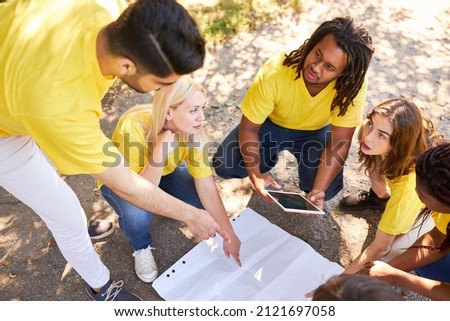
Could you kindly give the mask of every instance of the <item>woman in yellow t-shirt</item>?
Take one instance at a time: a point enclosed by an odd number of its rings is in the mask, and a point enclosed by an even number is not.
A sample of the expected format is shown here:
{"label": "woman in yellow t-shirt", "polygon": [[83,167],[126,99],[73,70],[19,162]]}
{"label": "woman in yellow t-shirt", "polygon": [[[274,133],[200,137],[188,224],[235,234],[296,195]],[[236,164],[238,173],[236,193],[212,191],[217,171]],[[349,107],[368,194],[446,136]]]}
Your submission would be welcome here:
{"label": "woman in yellow t-shirt", "polygon": [[[209,163],[202,126],[204,119],[204,110],[206,103],[205,89],[191,78],[183,76],[173,86],[170,92],[162,90],[155,92],[152,106],[143,105],[134,107],[122,116],[112,136],[112,140],[124,157],[132,170],[158,186],[166,192],[189,204],[208,211],[229,237],[229,241],[222,244],[226,256],[233,257],[240,267],[240,241],[234,232],[214,181]],[[157,268],[151,250],[152,237],[149,231],[151,227],[153,214],[138,207],[124,200],[105,185],[101,185],[101,193],[118,215],[120,228],[128,239],[134,251],[135,270],[139,278],[145,282],[152,282],[157,276]]]}
{"label": "woman in yellow t-shirt", "polygon": [[427,148],[426,132],[424,124],[430,124],[430,128],[434,128],[430,122],[424,119],[419,108],[413,103],[405,99],[400,98],[386,101],[376,106],[366,119],[359,132],[360,147],[358,153],[360,161],[371,181],[371,192],[348,196],[341,200],[340,207],[346,209],[359,209],[370,208],[370,204],[376,196],[374,190],[381,191],[386,201],[386,206],[377,227],[375,238],[347,268],[344,273],[357,273],[367,262],[379,259],[388,260],[400,254],[420,237],[424,233],[431,229],[434,225],[431,219],[422,219],[417,215],[424,206],[415,191],[416,181],[416,175],[414,169],[414,163],[418,155]]}
{"label": "woman in yellow t-shirt", "polygon": [[[450,141],[440,141],[436,146],[427,150],[419,156],[416,162],[417,184],[417,192],[420,198],[426,206],[423,212],[432,212],[437,226],[426,233],[419,239],[406,251],[387,263],[378,261],[367,263],[365,269],[361,270],[361,274],[367,274],[387,283],[412,290],[433,300],[450,300]],[[414,270],[415,274],[409,273]]]}

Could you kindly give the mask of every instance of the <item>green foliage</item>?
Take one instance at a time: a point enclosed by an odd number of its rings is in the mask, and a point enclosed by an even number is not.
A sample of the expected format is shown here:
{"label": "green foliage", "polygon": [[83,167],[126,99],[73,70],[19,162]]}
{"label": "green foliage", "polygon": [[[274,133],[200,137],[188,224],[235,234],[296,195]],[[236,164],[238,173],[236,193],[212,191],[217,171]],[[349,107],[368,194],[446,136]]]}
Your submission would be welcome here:
{"label": "green foliage", "polygon": [[230,38],[242,31],[250,31],[254,30],[264,22],[268,22],[289,11],[297,12],[301,12],[301,0],[218,0],[214,5],[194,4],[185,4],[186,7],[197,22],[202,33],[208,42],[217,43]]}

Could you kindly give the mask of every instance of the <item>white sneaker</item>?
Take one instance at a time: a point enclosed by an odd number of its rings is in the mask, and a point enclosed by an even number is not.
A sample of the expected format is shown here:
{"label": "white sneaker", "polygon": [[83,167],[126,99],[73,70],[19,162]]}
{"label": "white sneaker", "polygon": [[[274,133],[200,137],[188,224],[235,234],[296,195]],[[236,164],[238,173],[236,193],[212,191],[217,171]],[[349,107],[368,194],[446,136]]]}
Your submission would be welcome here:
{"label": "white sneaker", "polygon": [[132,254],[135,259],[135,270],[138,277],[144,282],[149,283],[153,281],[157,278],[158,272],[157,267],[152,254],[151,249],[152,249],[149,245],[147,248],[136,251]]}

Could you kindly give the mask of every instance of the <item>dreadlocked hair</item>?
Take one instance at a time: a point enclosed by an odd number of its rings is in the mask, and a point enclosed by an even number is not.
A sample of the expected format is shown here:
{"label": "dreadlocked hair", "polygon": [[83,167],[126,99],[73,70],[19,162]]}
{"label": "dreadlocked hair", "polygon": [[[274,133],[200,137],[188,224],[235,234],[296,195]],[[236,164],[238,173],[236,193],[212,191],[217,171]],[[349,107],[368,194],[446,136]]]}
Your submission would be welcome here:
{"label": "dreadlocked hair", "polygon": [[[424,185],[426,191],[430,193],[434,198],[446,206],[450,207],[450,141],[446,140],[441,140],[433,147],[425,151],[417,158],[416,165],[416,171],[417,181]],[[444,251],[450,248],[450,222],[446,228],[446,238],[437,250]]]}
{"label": "dreadlocked hair", "polygon": [[450,141],[444,141],[444,142],[423,152],[417,159],[416,164],[416,175],[426,187],[429,192],[438,200],[444,204],[450,207]]}
{"label": "dreadlocked hair", "polygon": [[[436,141],[436,146],[429,149],[424,152],[417,158],[416,167],[416,172],[417,180],[424,185],[426,191],[432,195],[436,199],[443,204],[450,207],[450,141],[446,140]],[[437,250],[444,251],[450,248],[450,222],[447,226],[447,237]]]}
{"label": "dreadlocked hair", "polygon": [[334,110],[338,106],[339,112],[338,116],[344,116],[349,106],[357,95],[363,84],[374,50],[372,43],[372,39],[367,30],[360,26],[355,26],[351,17],[337,17],[335,19],[322,23],[306,41],[296,50],[289,52],[282,64],[295,70],[297,74],[295,79],[299,79],[303,70],[305,59],[312,50],[323,38],[329,34],[333,35],[338,47],[347,53],[347,64],[342,74],[337,77],[335,86],[336,94],[333,99],[330,110]]}
{"label": "dreadlocked hair", "polygon": [[[416,165],[416,169],[417,183],[435,198],[442,203],[450,207],[450,186],[449,182],[450,176],[450,167],[449,163],[450,159],[450,145],[449,141],[444,139],[442,135],[437,135],[443,138],[440,139],[434,139],[432,142],[432,147],[424,152],[417,158]],[[422,245],[411,245],[408,249],[416,248],[439,252],[443,252],[450,248],[450,222],[446,228],[446,236],[447,236],[440,246]],[[428,207],[424,207],[417,218],[422,217],[422,223],[433,213]],[[431,138],[435,138],[437,136],[432,134]]]}

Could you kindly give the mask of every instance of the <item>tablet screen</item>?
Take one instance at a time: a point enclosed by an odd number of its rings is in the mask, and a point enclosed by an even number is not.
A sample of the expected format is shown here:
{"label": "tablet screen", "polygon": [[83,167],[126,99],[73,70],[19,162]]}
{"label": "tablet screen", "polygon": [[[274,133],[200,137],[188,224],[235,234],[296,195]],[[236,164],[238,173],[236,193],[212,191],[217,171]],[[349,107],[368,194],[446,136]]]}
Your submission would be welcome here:
{"label": "tablet screen", "polygon": [[269,194],[274,201],[287,212],[293,212],[309,214],[325,214],[317,207],[300,194],[298,193],[275,191],[267,190]]}

